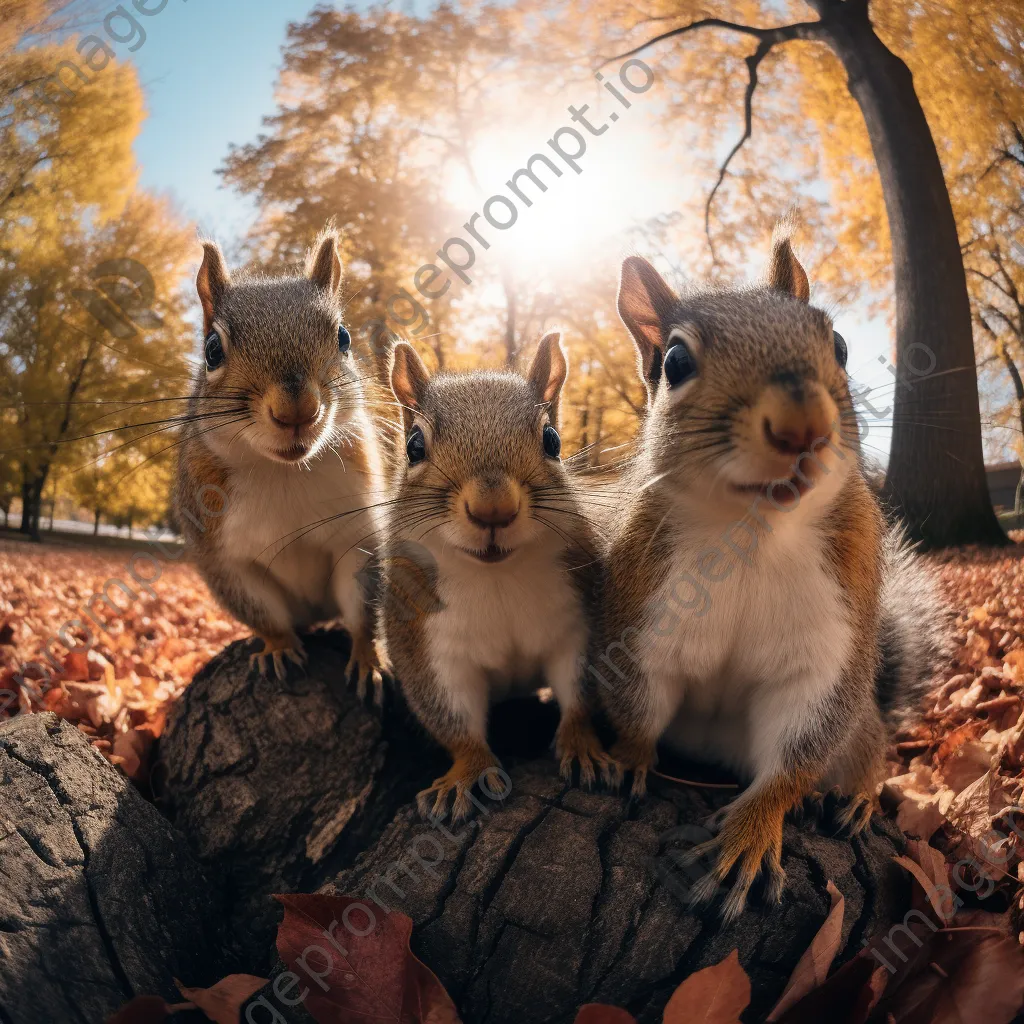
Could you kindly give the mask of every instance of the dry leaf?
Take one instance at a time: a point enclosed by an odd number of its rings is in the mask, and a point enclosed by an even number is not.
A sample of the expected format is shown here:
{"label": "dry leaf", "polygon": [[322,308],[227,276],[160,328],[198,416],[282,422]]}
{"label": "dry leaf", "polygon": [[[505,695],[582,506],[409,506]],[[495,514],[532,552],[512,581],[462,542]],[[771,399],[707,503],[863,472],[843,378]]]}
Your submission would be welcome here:
{"label": "dry leaf", "polygon": [[186,1003],[169,1005],[160,997],[144,995],[135,997],[111,1016],[106,1019],[105,1024],[162,1024],[175,1012],[194,1008],[191,1003]]}
{"label": "dry leaf", "polygon": [[944,859],[941,854],[925,844],[921,844],[925,850],[931,850],[938,859],[943,875],[940,881],[935,879],[936,869],[933,858],[925,855],[926,867],[907,856],[898,856],[894,858],[895,862],[910,872],[921,886],[930,904],[940,921],[950,923],[956,910],[952,905],[952,892],[948,885]]}
{"label": "dry leaf", "polygon": [[717,964],[698,971],[684,980],[672,995],[664,1011],[663,1024],[740,1024],[740,1015],[750,1003],[750,981],[739,962],[738,951],[734,949],[724,960]]}
{"label": "dry leaf", "polygon": [[836,954],[841,946],[845,900],[832,881],[827,881],[827,890],[831,898],[831,908],[823,924],[798,962],[781,997],[767,1018],[768,1023],[777,1021],[785,1011],[794,1005],[808,993],[823,984]]}
{"label": "dry leaf", "polygon": [[214,1024],[239,1024],[241,1007],[252,995],[267,983],[267,979],[245,974],[234,974],[226,977],[209,988],[188,988],[175,979],[175,983],[185,998],[195,1004]]}
{"label": "dry leaf", "polygon": [[579,1011],[573,1024],[636,1024],[635,1018],[629,1013],[623,1009],[601,1004],[585,1004]]}
{"label": "dry leaf", "polygon": [[[304,1005],[320,1024],[361,1024],[378,1018],[435,1024],[459,1024],[456,1008],[438,978],[408,948],[413,924],[406,915],[395,912],[384,914],[378,906],[347,896],[290,894],[274,896],[286,910],[277,934],[277,950],[284,964],[301,978],[320,977],[321,983],[312,983]],[[351,930],[345,926],[346,911],[350,917]]]}
{"label": "dry leaf", "polygon": [[[777,1024],[821,1024],[825,1021],[831,1021],[835,1024],[865,1024],[884,994],[889,976],[886,970],[865,952],[861,952],[837,970],[824,984],[813,990],[783,1014]],[[836,1011],[842,1007],[841,1015]]]}

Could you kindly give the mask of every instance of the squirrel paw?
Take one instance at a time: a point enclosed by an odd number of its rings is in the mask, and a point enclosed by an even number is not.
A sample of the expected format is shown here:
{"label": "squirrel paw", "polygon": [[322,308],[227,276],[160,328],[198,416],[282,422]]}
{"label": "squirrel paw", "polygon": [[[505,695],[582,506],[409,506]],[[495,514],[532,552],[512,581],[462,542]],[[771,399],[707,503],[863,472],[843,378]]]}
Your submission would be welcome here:
{"label": "squirrel paw", "polygon": [[353,636],[349,659],[344,671],[349,685],[355,684],[358,698],[362,701],[366,699],[369,684],[373,686],[373,703],[380,708],[383,703],[384,682],[386,674],[372,639],[364,636]]}
{"label": "squirrel paw", "polygon": [[753,801],[743,805],[732,808],[726,816],[717,837],[691,848],[679,861],[682,866],[693,866],[707,855],[715,856],[714,866],[695,884],[691,892],[690,905],[695,906],[711,902],[720,894],[734,867],[738,869],[735,880],[729,888],[721,909],[721,915],[725,923],[730,923],[740,916],[745,908],[751,886],[760,873],[766,878],[766,901],[779,902],[787,878],[781,866],[782,823],[780,818],[777,825],[767,820]]}
{"label": "squirrel paw", "polygon": [[256,666],[262,676],[267,677],[271,665],[277,679],[283,681],[287,676],[287,660],[304,669],[308,659],[301,641],[293,632],[284,634],[259,634],[257,638],[262,640],[263,646],[261,650],[250,655],[249,664],[251,669]]}
{"label": "squirrel paw", "polygon": [[621,789],[625,772],[631,772],[633,776],[630,797],[637,799],[642,798],[646,793],[646,783],[648,771],[656,764],[656,754],[653,744],[647,744],[641,741],[620,739],[613,746],[610,753],[610,763],[607,770],[607,783],[615,790]]}
{"label": "squirrel paw", "polygon": [[876,808],[877,800],[873,794],[861,791],[850,796],[847,804],[837,815],[836,819],[841,829],[845,830],[852,836],[858,835],[868,827],[872,815]]}
{"label": "squirrel paw", "polygon": [[448,812],[449,797],[455,795],[451,803],[451,820],[453,824],[467,818],[471,811],[471,789],[488,770],[498,767],[497,761],[487,748],[483,748],[459,756],[446,774],[433,781],[431,786],[417,794],[417,806],[421,815],[432,821],[443,820]]}
{"label": "squirrel paw", "polygon": [[580,771],[580,786],[585,789],[591,789],[596,781],[595,763],[603,781],[610,777],[613,761],[603,748],[585,711],[563,716],[555,738],[556,755],[560,760],[560,775],[567,783],[572,781],[573,763],[578,760]]}

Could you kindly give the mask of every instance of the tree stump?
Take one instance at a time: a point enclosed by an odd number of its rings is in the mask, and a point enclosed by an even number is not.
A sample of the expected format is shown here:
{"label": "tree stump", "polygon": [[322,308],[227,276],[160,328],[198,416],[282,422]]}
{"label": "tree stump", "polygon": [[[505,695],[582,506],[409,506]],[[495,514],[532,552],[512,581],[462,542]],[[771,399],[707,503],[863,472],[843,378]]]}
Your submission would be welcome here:
{"label": "tree stump", "polygon": [[[284,684],[248,672],[248,644],[235,643],[198,675],[170,719],[161,750],[168,811],[203,861],[223,879],[228,929],[244,944],[248,971],[262,973],[274,962],[273,937],[281,909],[267,897],[275,891],[330,891],[363,897],[372,905],[403,911],[414,920],[413,951],[436,972],[456,1002],[466,1024],[570,1023],[583,1002],[603,1002],[627,1008],[642,1022],[657,1022],[672,991],[689,973],[723,959],[735,947],[753,983],[749,1020],[762,1020],[829,910],[828,880],[846,897],[843,942],[836,963],[849,959],[875,930],[902,918],[909,905],[909,886],[891,860],[902,848],[901,833],[880,817],[857,839],[836,838],[833,825],[785,825],[783,860],[789,878],[781,904],[766,907],[756,892],[740,920],[723,928],[716,906],[690,910],[685,901],[702,868],[681,869],[677,854],[708,835],[701,823],[732,794],[652,780],[648,798],[634,804],[615,794],[583,791],[562,781],[548,747],[558,709],[535,700],[496,708],[494,742],[512,785],[504,800],[482,798],[475,819],[454,827],[421,821],[412,797],[446,767],[445,755],[430,743],[398,702],[383,715],[359,702],[340,680],[347,640],[329,632],[308,639],[309,672]],[[286,1021],[308,1021],[301,1010],[279,1006],[268,986],[262,993]]]}
{"label": "tree stump", "polygon": [[0,1019],[6,1024],[98,1024],[136,994],[153,994],[180,1003],[174,977],[190,985],[208,985],[232,967],[222,950],[219,900],[183,837],[90,745],[78,729],[48,713],[17,717],[0,726],[0,857],[4,894],[0,907]]}

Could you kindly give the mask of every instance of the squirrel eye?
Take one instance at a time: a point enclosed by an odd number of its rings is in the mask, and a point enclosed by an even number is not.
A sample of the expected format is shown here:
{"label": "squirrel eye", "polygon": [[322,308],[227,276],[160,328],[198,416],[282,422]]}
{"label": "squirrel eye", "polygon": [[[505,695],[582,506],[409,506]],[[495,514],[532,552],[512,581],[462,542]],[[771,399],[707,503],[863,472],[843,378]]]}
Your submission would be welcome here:
{"label": "squirrel eye", "polygon": [[349,351],[351,344],[351,337],[349,332],[343,325],[339,325],[338,332],[338,339],[339,349],[343,354]]}
{"label": "squirrel eye", "polygon": [[424,433],[419,426],[414,426],[408,437],[406,447],[408,460],[410,465],[415,465],[424,460],[426,456]]}
{"label": "squirrel eye", "polygon": [[844,338],[837,332],[833,330],[833,335],[835,356],[839,366],[845,369],[847,364],[848,354],[847,345]]}
{"label": "squirrel eye", "polygon": [[664,360],[664,371],[666,379],[670,388],[675,387],[693,377],[697,372],[697,365],[692,354],[685,344],[678,343],[669,348]]}
{"label": "squirrel eye", "polygon": [[222,343],[219,335],[216,331],[212,331],[206,338],[204,344],[204,354],[207,370],[212,371],[220,367],[223,363],[225,358]]}
{"label": "squirrel eye", "polygon": [[553,459],[559,458],[561,447],[560,437],[557,431],[552,425],[548,424],[543,428],[543,447],[546,456]]}

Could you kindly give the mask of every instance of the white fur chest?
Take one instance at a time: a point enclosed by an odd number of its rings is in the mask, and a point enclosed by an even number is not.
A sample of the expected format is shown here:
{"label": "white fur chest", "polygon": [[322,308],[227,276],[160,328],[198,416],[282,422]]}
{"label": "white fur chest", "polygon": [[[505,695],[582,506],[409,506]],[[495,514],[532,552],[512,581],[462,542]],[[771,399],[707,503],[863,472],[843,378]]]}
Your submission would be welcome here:
{"label": "white fur chest", "polygon": [[[220,530],[225,558],[264,570],[281,584],[290,595],[331,617],[338,613],[331,595],[330,579],[336,560],[374,530],[374,519],[366,512],[337,516],[362,507],[381,497],[370,493],[375,484],[330,450],[306,466],[285,465],[258,459],[249,466],[237,468],[228,487],[228,507]],[[368,546],[377,539],[371,536],[365,542]]]}
{"label": "white fur chest", "polygon": [[[771,714],[770,707],[806,703],[833,686],[850,659],[853,636],[850,612],[840,588],[828,571],[821,535],[806,525],[782,521],[770,535],[762,535],[750,565],[721,541],[721,532],[697,532],[680,527],[678,544],[664,583],[648,606],[648,622],[635,642],[656,699],[676,708],[675,717],[665,736],[666,741],[689,755],[722,761],[741,771],[751,768],[750,714]],[[709,561],[709,550],[724,552],[721,559]]]}
{"label": "white fur chest", "polygon": [[425,632],[432,660],[439,671],[448,674],[452,665],[463,666],[468,673],[487,676],[493,697],[499,697],[515,689],[536,685],[536,674],[561,658],[578,658],[585,653],[587,627],[580,595],[558,560],[558,552],[545,545],[535,550],[520,551],[506,562],[492,565],[475,564],[462,555],[450,551],[439,556],[439,594],[444,607],[426,619]]}

